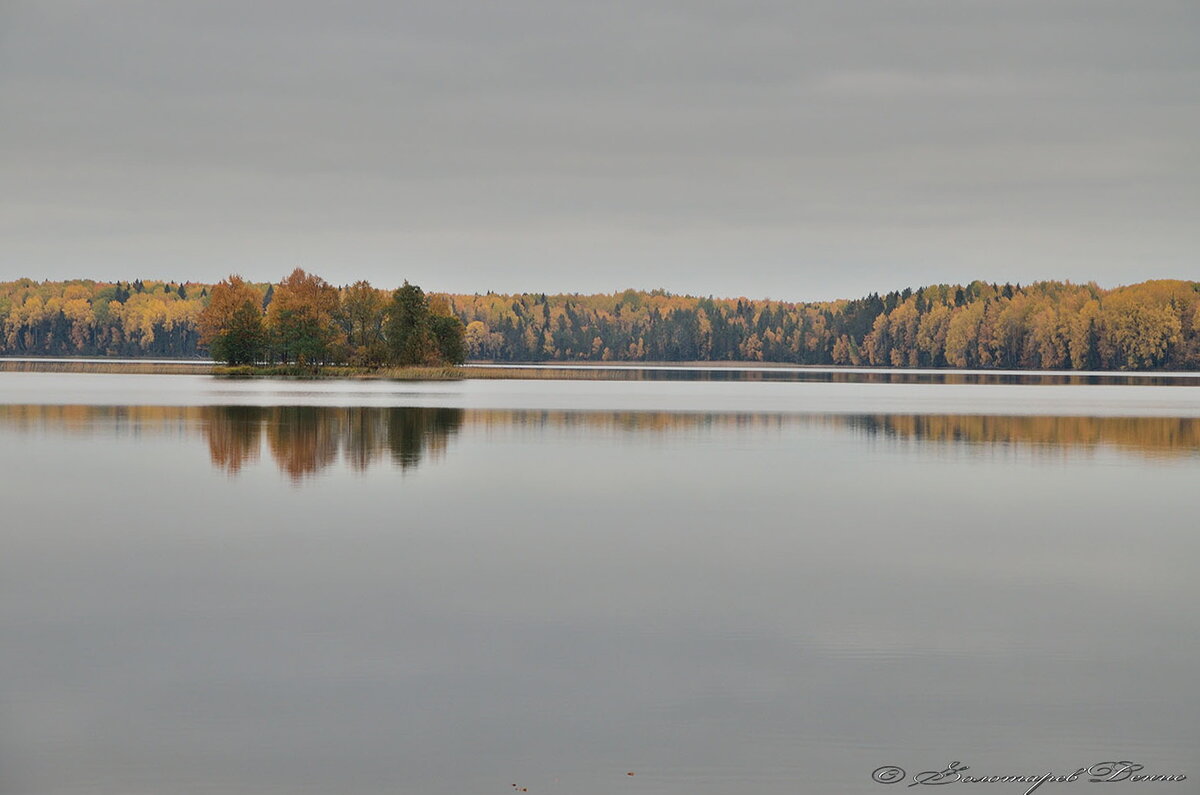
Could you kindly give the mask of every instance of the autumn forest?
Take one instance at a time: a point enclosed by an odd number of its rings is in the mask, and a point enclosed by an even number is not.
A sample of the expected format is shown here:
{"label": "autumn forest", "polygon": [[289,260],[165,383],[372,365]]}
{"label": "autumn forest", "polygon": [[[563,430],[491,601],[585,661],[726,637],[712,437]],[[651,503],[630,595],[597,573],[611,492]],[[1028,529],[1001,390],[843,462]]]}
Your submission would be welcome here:
{"label": "autumn forest", "polygon": [[675,295],[662,290],[598,294],[427,294],[413,284],[388,292],[362,281],[340,288],[299,269],[278,283],[250,283],[234,275],[218,284],[147,281],[122,282],[21,280],[0,283],[0,354],[14,356],[203,357],[234,363],[346,364],[368,366],[459,363],[466,359],[496,361],[734,361],[908,367],[1015,368],[1099,370],[1200,369],[1200,282],[1158,280],[1110,289],[1069,283],[935,285],[839,301],[799,303]]}

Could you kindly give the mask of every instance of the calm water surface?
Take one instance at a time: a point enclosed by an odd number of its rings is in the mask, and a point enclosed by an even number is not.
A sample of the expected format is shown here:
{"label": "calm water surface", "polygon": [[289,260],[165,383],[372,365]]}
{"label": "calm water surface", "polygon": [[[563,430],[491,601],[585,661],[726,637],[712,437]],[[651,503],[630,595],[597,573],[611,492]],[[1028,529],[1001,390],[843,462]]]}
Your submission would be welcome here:
{"label": "calm water surface", "polygon": [[[534,793],[885,793],[870,773],[885,764],[919,773],[959,760],[981,774],[1065,772],[1106,760],[1135,760],[1151,772],[1190,775],[1183,784],[1114,784],[1104,791],[1194,793],[1200,776],[1200,502],[1200,388],[1118,383],[880,383],[876,381],[470,381],[458,383],[234,381],[200,377],[0,373],[0,792],[39,795],[90,793],[511,793],[514,783]],[[988,784],[987,793],[1024,793],[1021,784]]]}

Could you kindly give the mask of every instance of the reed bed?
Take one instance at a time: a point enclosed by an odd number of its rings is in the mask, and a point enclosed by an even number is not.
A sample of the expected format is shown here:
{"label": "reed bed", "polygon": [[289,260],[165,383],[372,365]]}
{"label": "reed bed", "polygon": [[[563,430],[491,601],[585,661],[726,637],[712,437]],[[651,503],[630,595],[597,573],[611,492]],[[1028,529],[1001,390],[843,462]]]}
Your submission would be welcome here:
{"label": "reed bed", "polygon": [[617,370],[570,367],[523,368],[434,366],[369,368],[342,366],[306,367],[291,365],[259,366],[227,366],[205,361],[149,362],[81,360],[16,360],[0,358],[0,372],[211,375],[229,377],[276,377],[326,379],[336,378],[378,380],[461,380],[465,379],[590,380],[639,380],[645,376],[637,370]]}
{"label": "reed bed", "polygon": [[474,366],[464,369],[466,379],[495,379],[512,380],[516,379],[535,380],[610,380],[614,381],[635,380],[647,380],[646,372],[633,369],[605,369],[582,366],[560,367],[547,365],[537,368],[517,368]]}
{"label": "reed bed", "polygon": [[81,360],[76,361],[38,360],[12,360],[0,359],[0,372],[80,373],[123,374],[174,374],[205,375],[213,373],[214,363],[206,361],[150,362],[107,361]]}
{"label": "reed bed", "polygon": [[214,366],[211,374],[229,377],[275,377],[319,379],[407,380],[460,380],[466,377],[467,371],[462,368],[450,366],[365,368],[361,367],[339,366],[305,367],[294,365],[277,365],[273,366]]}

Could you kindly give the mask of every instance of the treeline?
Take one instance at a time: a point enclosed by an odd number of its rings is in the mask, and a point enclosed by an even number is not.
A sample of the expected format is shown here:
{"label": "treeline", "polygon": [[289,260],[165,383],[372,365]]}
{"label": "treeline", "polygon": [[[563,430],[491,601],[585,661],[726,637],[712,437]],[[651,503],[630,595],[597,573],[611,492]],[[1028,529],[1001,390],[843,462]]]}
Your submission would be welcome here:
{"label": "treeline", "polygon": [[[200,356],[209,350],[220,359],[375,365],[385,363],[432,363],[470,359],[498,361],[755,361],[821,365],[1095,370],[1200,369],[1200,282],[1157,280],[1111,289],[1068,283],[934,285],[843,301],[801,303],[672,295],[662,290],[594,295],[427,295],[411,284],[389,294],[362,281],[339,289],[299,270],[279,284],[134,282],[113,284],[88,281],[0,283],[0,354],[22,355]],[[242,328],[251,353],[241,353],[227,332]]]}
{"label": "treeline", "polygon": [[110,283],[85,280],[58,282],[22,279],[11,282],[0,282],[0,353],[8,355],[59,356],[200,357],[198,317],[208,300],[209,285],[138,280],[133,282]]}
{"label": "treeline", "polygon": [[250,283],[235,275],[216,284],[145,281],[106,283],[93,281],[41,282],[25,279],[0,284],[0,354],[42,356],[211,357],[234,364],[348,364],[361,366],[458,364],[465,358],[464,328],[445,297],[427,296],[420,287],[406,283],[392,293],[375,288],[364,280],[338,289],[319,277],[298,269],[278,283]]}
{"label": "treeline", "polygon": [[905,367],[1084,369],[1200,369],[1200,282],[1158,280],[1112,289],[1066,283],[935,285],[846,301],[802,303],[704,298],[632,291],[611,295],[451,295],[454,311],[465,321],[469,357],[505,361],[741,361]]}

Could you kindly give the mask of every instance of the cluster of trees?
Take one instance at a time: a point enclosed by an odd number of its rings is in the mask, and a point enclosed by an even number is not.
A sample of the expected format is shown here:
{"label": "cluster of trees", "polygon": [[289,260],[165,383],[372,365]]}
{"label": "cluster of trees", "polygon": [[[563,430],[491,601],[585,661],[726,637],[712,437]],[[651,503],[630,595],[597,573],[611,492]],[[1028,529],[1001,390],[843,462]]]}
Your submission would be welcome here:
{"label": "cluster of trees", "polygon": [[441,363],[471,359],[504,361],[740,361],[916,367],[1075,369],[1200,369],[1200,282],[1157,280],[1111,289],[1069,283],[933,285],[852,300],[802,303],[673,295],[661,290],[594,295],[428,295],[410,284],[388,294],[363,281],[340,289],[299,270],[277,285],[248,283],[234,276],[217,285],[141,282],[109,284],[89,281],[0,283],[0,353],[12,355],[117,355],[200,356],[207,348],[215,358],[231,362],[348,363],[359,365]]}
{"label": "cluster of trees", "polygon": [[360,366],[460,364],[465,358],[464,326],[451,312],[445,299],[427,297],[420,287],[406,283],[390,295],[362,280],[340,290],[319,277],[297,269],[277,285],[270,285],[264,294],[236,274],[212,287],[209,302],[199,314],[200,342],[216,359],[234,364],[279,363],[309,366],[346,363]]}
{"label": "cluster of trees", "polygon": [[1107,290],[1091,285],[1046,281],[1026,286],[975,281],[967,285],[936,285],[846,301],[802,303],[703,298],[631,291],[610,295],[499,295],[451,296],[455,312],[465,321],[469,357],[504,361],[581,360],[644,361],[745,361],[909,367],[1084,369],[1200,369],[1200,282],[1158,280]]}

